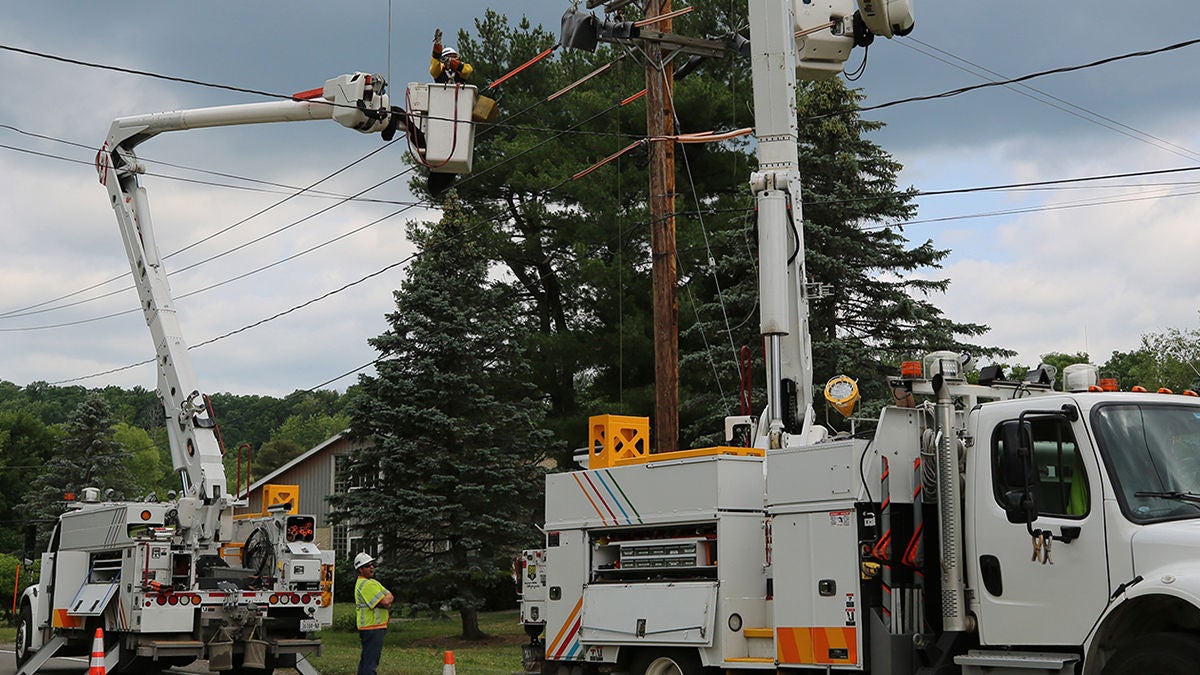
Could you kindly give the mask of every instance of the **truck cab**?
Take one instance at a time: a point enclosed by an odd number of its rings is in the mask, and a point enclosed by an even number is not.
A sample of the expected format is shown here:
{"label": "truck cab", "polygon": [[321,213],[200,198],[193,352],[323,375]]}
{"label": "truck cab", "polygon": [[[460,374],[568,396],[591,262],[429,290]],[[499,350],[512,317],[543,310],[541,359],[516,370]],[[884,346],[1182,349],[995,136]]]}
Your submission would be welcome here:
{"label": "truck cab", "polygon": [[[1097,673],[1112,660],[1117,673],[1123,663],[1141,662],[1148,652],[1162,652],[1179,635],[1200,627],[1200,578],[1194,565],[1200,536],[1200,398],[1165,394],[1085,392],[990,403],[971,411],[966,437],[972,447],[967,454],[968,497],[965,501],[965,552],[971,611],[977,620],[981,645],[1083,649],[1085,673]],[[1005,444],[1028,446],[1026,469],[1013,466],[1017,450]],[[1024,504],[1014,503],[1014,495],[1025,495]],[[1027,435],[1021,442],[1014,430]]]}

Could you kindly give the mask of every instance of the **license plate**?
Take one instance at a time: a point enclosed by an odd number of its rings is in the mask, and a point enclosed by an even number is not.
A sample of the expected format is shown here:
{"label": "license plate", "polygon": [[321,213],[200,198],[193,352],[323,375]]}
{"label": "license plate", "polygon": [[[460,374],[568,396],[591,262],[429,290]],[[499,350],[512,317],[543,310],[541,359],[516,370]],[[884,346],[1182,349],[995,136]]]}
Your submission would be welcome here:
{"label": "license plate", "polygon": [[303,632],[312,632],[321,630],[321,622],[317,619],[302,619],[300,622],[300,630]]}

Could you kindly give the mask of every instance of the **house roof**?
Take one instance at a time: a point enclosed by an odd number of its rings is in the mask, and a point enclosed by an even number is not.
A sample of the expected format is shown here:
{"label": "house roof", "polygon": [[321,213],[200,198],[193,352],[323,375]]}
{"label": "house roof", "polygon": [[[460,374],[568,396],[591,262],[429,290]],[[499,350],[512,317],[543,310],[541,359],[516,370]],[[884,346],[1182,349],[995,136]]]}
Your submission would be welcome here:
{"label": "house roof", "polygon": [[350,430],[345,429],[306,451],[252,484],[246,490],[242,497],[246,497],[254,491],[271,482],[277,477],[296,466],[297,466],[323,451],[348,435]]}

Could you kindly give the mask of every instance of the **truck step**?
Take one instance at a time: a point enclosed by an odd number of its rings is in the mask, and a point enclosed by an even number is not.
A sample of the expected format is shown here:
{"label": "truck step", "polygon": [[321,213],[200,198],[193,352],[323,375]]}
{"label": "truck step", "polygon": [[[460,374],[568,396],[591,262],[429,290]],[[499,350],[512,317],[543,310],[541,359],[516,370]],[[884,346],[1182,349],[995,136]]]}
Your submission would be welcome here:
{"label": "truck step", "polygon": [[772,639],[774,636],[774,632],[772,628],[744,628],[743,633],[746,638]]}
{"label": "truck step", "polygon": [[1032,675],[1039,673],[1046,675],[1071,675],[1074,671],[1074,665],[1079,657],[1073,654],[1030,652],[971,650],[966,654],[954,657],[954,662],[963,667],[962,671],[963,675],[981,675],[985,673],[1008,672],[1022,670],[1027,671]]}
{"label": "truck step", "polygon": [[319,648],[322,644],[320,640],[302,639],[274,639],[269,641],[278,647],[293,650],[299,648]]}
{"label": "truck step", "polygon": [[723,660],[727,663],[750,664],[756,663],[769,664],[775,664],[775,658],[763,657],[730,657]]}
{"label": "truck step", "polygon": [[164,656],[177,656],[202,655],[204,651],[204,642],[192,640],[155,640],[148,643],[138,645],[136,652],[139,656],[159,657]]}

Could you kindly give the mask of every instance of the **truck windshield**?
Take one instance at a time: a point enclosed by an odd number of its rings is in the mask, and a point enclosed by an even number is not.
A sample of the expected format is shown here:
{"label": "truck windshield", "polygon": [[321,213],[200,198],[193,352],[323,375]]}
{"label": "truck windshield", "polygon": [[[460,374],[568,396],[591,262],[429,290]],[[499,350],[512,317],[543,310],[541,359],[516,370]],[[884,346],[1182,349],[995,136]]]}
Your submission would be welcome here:
{"label": "truck windshield", "polygon": [[1117,487],[1122,509],[1126,516],[1136,522],[1200,517],[1200,406],[1138,404],[1102,406],[1092,414],[1100,448]]}

